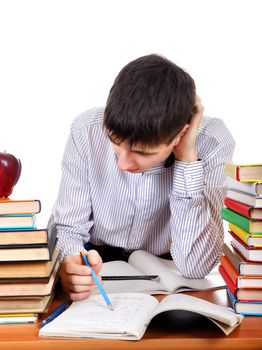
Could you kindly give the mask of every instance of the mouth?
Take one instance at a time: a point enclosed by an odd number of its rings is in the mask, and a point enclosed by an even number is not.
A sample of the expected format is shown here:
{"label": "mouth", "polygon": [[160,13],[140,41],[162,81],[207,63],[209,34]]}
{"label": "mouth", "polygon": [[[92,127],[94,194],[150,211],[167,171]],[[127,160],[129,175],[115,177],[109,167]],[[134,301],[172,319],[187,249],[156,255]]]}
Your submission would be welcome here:
{"label": "mouth", "polygon": [[133,173],[138,172],[141,170],[137,168],[138,169],[127,169],[128,172]]}

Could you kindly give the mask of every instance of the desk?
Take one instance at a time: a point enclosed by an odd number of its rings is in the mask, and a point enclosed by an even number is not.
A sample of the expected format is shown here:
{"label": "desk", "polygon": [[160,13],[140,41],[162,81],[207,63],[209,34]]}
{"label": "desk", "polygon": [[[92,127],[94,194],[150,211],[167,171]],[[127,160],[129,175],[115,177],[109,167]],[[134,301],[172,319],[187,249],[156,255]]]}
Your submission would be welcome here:
{"label": "desk", "polygon": [[[0,350],[28,350],[32,349],[45,350],[94,350],[98,349],[123,350],[140,349],[149,350],[184,349],[182,350],[193,349],[203,350],[228,349],[237,350],[244,349],[262,349],[262,317],[246,317],[240,326],[233,331],[229,336],[225,336],[222,331],[209,320],[204,317],[191,313],[180,311],[176,311],[169,314],[158,315],[150,324],[143,338],[139,341],[102,340],[94,339],[44,339],[38,337],[38,332],[41,320],[36,324],[14,325],[0,325]],[[216,303],[222,305],[228,305],[226,290],[216,290],[218,291],[195,292],[187,293]],[[55,300],[50,311],[56,306],[59,300]]]}

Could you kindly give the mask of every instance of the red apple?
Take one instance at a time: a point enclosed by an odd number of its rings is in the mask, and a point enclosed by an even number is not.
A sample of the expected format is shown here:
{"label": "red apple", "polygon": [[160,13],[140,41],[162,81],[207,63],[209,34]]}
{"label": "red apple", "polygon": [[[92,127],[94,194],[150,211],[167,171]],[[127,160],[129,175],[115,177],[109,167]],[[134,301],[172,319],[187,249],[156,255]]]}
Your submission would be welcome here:
{"label": "red apple", "polygon": [[21,173],[21,164],[20,160],[15,157],[14,155],[4,152],[0,152],[0,197],[7,197],[12,193],[13,189],[19,178]]}

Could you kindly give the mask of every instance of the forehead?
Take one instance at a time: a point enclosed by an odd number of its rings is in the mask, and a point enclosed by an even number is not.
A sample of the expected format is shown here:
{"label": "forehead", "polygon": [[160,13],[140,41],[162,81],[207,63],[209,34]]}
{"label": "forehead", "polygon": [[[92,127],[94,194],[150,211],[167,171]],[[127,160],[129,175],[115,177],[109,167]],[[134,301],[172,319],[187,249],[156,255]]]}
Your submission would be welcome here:
{"label": "forehead", "polygon": [[155,146],[151,146],[140,144],[135,144],[130,147],[131,146],[127,143],[125,146],[125,147],[129,147],[130,150],[134,151],[138,151],[146,153],[158,153],[166,149],[168,147],[164,144],[156,145]]}
{"label": "forehead", "polygon": [[152,146],[150,146],[138,143],[136,144],[130,145],[127,141],[123,141],[119,143],[113,143],[115,144],[119,147],[130,151],[142,153],[153,154],[159,153],[167,149],[168,148],[167,145],[163,144]]}
{"label": "forehead", "polygon": [[140,143],[131,144],[127,141],[123,140],[120,140],[114,137],[108,133],[108,136],[111,142],[115,145],[121,148],[131,151],[142,153],[154,154],[157,153],[164,151],[169,148],[169,145],[164,144],[152,145],[148,145]]}

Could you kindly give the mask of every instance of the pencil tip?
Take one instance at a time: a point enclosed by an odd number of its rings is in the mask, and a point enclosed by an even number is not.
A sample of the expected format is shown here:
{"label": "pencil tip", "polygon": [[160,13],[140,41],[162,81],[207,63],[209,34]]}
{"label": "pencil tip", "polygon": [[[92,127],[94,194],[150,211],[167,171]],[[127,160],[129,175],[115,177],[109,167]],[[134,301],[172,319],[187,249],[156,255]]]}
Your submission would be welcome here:
{"label": "pencil tip", "polygon": [[113,307],[112,304],[108,304],[108,308],[112,311],[113,311]]}

